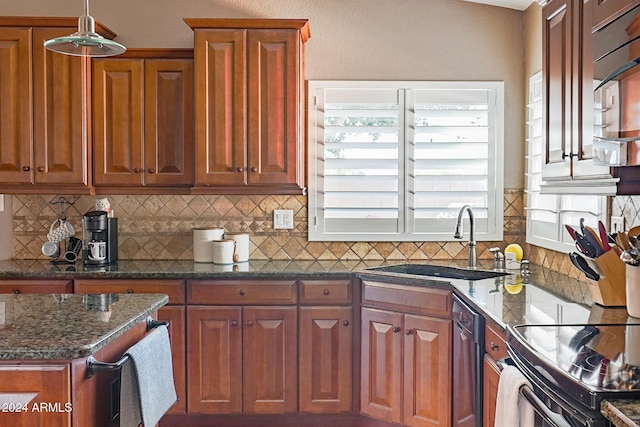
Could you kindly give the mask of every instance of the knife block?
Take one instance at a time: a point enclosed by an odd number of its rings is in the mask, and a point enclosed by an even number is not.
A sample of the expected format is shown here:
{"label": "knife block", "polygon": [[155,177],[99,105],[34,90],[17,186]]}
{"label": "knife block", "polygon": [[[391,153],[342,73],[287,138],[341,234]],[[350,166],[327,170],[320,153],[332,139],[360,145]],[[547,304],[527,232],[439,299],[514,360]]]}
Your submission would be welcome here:
{"label": "knife block", "polygon": [[591,297],[594,302],[603,306],[626,306],[626,264],[622,261],[614,250],[609,250],[602,255],[593,259],[586,258],[589,265],[599,274],[600,278],[597,282],[592,280],[588,280]]}

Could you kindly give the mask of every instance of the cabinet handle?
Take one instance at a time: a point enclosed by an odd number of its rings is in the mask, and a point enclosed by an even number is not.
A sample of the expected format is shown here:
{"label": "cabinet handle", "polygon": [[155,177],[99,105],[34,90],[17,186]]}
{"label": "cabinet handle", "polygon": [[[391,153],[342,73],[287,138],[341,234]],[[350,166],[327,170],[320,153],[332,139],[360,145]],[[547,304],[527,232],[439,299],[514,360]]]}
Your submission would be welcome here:
{"label": "cabinet handle", "polygon": [[350,322],[348,320],[344,320],[343,322],[343,326],[349,326]]}
{"label": "cabinet handle", "polygon": [[133,169],[134,173],[140,173],[141,171],[141,169],[137,167],[136,167]]}
{"label": "cabinet handle", "polygon": [[401,331],[401,328],[399,327],[393,327],[392,331],[395,333],[397,333]]}
{"label": "cabinet handle", "polygon": [[134,293],[133,289],[127,289],[126,292],[128,294],[132,294]]}
{"label": "cabinet handle", "polygon": [[239,295],[244,296],[246,293],[247,292],[243,289],[242,289],[240,290],[239,291]]}
{"label": "cabinet handle", "polygon": [[22,171],[26,172],[30,171],[30,167],[28,166],[23,166],[22,169]]}
{"label": "cabinet handle", "polygon": [[253,322],[254,323],[252,320],[248,320],[246,323],[247,326],[249,327],[253,326]]}
{"label": "cabinet handle", "polygon": [[405,331],[405,335],[411,335],[413,333],[411,329],[406,329]]}
{"label": "cabinet handle", "polygon": [[20,290],[18,289],[13,289],[12,292],[12,294],[20,294]]}
{"label": "cabinet handle", "polygon": [[254,166],[255,167],[251,167],[250,170],[250,171],[254,173],[258,171],[258,169]]}
{"label": "cabinet handle", "polygon": [[37,166],[37,171],[40,172],[44,172],[44,167],[40,166],[38,168]]}
{"label": "cabinet handle", "polygon": [[237,173],[242,173],[244,172],[244,168],[242,167],[237,167],[236,170]]}
{"label": "cabinet handle", "polygon": [[499,349],[499,344],[496,344],[496,343],[492,341],[490,344],[490,346],[491,350],[495,351],[495,350]]}
{"label": "cabinet handle", "polygon": [[568,157],[570,160],[572,157],[576,157],[579,155],[576,153],[569,153],[567,154],[563,152],[561,157],[562,157],[563,160]]}
{"label": "cabinet handle", "polygon": [[235,320],[231,320],[233,321],[230,321],[230,326],[232,327],[236,327],[238,324],[239,323]]}
{"label": "cabinet handle", "polygon": [[152,168],[148,168],[147,171],[149,174],[154,174],[155,172],[156,171]]}
{"label": "cabinet handle", "polygon": [[323,293],[324,295],[328,295],[330,294],[330,290],[328,289],[324,289]]}

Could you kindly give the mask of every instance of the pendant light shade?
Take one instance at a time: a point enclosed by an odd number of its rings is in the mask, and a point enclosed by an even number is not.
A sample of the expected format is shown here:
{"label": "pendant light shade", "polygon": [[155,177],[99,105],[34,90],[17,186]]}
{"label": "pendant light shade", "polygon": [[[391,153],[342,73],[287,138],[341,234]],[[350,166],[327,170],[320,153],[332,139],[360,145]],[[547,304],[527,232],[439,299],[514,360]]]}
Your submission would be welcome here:
{"label": "pendant light shade", "polygon": [[121,44],[109,39],[103,37],[95,32],[95,19],[89,15],[89,0],[85,0],[85,11],[84,15],[79,17],[78,22],[78,31],[68,36],[60,37],[48,40],[44,42],[44,47],[49,50],[63,54],[75,56],[98,57],[103,57],[119,55],[126,51],[126,47]]}

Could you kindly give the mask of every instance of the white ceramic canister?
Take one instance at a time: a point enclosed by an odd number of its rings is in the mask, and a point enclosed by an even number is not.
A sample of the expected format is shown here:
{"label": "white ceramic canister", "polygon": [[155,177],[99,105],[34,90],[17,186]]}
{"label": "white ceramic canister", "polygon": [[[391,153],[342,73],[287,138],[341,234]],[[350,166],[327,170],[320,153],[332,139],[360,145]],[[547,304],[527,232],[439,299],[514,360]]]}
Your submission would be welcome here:
{"label": "white ceramic canister", "polygon": [[234,232],[224,232],[224,239],[231,239],[236,242],[236,246],[237,262],[247,262],[249,259],[250,241],[248,233]]}
{"label": "white ceramic canister", "polygon": [[194,262],[208,263],[212,263],[212,249],[211,242],[213,241],[222,239],[224,232],[224,228],[193,228],[193,248]]}
{"label": "white ceramic canister", "polygon": [[233,264],[234,261],[233,258],[235,251],[236,242],[231,239],[222,239],[222,240],[211,241],[212,253],[212,260],[214,264]]}

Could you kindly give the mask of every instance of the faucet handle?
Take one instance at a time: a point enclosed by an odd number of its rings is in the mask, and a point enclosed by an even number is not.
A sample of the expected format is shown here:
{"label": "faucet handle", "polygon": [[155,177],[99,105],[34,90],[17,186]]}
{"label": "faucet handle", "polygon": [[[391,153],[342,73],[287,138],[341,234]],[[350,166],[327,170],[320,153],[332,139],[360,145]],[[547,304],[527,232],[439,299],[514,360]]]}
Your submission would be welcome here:
{"label": "faucet handle", "polygon": [[504,264],[505,258],[504,254],[500,252],[500,248],[499,247],[489,248],[489,251],[494,254],[494,269],[497,270],[503,270],[504,268]]}

